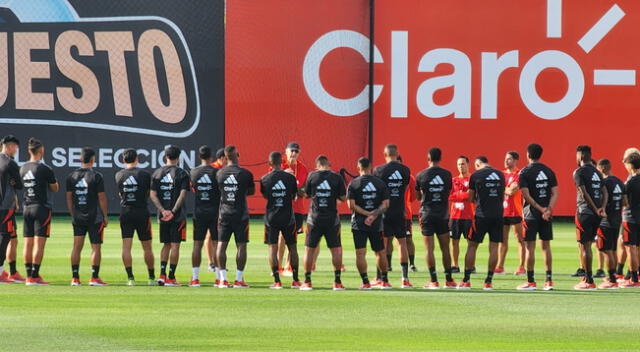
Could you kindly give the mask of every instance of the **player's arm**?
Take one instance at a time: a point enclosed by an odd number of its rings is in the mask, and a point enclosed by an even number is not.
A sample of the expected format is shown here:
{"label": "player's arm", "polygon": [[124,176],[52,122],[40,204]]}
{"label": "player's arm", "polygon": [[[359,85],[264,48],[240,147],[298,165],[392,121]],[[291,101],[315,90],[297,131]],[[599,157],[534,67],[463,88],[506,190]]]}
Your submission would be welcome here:
{"label": "player's arm", "polygon": [[108,203],[107,198],[105,194],[105,192],[99,192],[98,195],[98,199],[101,211],[102,211],[103,219],[103,224],[105,228],[108,224],[108,218],[107,214],[108,208]]}
{"label": "player's arm", "polygon": [[591,197],[588,193],[585,186],[584,185],[580,185],[579,187],[578,185],[578,190],[586,201],[588,205],[596,214],[600,214],[600,210],[596,205],[592,198]]}
{"label": "player's arm", "polygon": [[66,194],[66,203],[69,215],[72,216],[73,216],[73,196],[71,191],[67,191]]}
{"label": "player's arm", "polygon": [[526,203],[533,207],[541,213],[543,213],[548,209],[544,207],[543,207],[534,200],[529,191],[529,187],[523,187],[525,188],[520,188],[520,190],[524,199],[525,199]]}
{"label": "player's arm", "polygon": [[513,182],[510,186],[505,189],[505,194],[509,196],[512,196],[517,193],[517,192],[519,188],[518,182]]}
{"label": "player's arm", "polygon": [[365,219],[365,223],[367,226],[371,226],[371,224],[389,208],[389,199],[384,199],[379,207],[370,212],[370,215]]}
{"label": "player's arm", "polygon": [[50,190],[50,191],[55,193],[59,191],[59,185],[52,170],[53,169],[51,169],[47,167],[48,171],[47,179],[48,181],[48,186]]}
{"label": "player's arm", "polygon": [[600,211],[599,215],[604,218],[605,217],[607,217],[606,210],[606,208],[609,198],[608,190],[606,188],[603,183],[601,190],[603,197],[601,208],[599,209]]}
{"label": "player's arm", "polygon": [[476,191],[471,189],[469,189],[467,193],[467,195],[468,201],[472,202],[475,201],[476,193]]}
{"label": "player's arm", "polygon": [[626,194],[625,193],[622,197],[622,203],[623,207],[628,207],[629,205],[629,203],[628,198]]}
{"label": "player's arm", "polygon": [[364,209],[356,204],[355,199],[349,199],[347,204],[348,204],[349,209],[356,213],[367,217],[371,215],[371,212],[368,211]]}
{"label": "player's arm", "polygon": [[183,188],[182,190],[181,188],[178,198],[175,203],[173,209],[170,211],[174,214],[178,213],[180,210],[184,205],[188,191],[188,188]]}
{"label": "player's arm", "polygon": [[20,176],[20,172],[19,168],[15,162],[12,162],[8,165],[10,165],[9,170],[9,177],[11,185],[13,186],[15,190],[19,190],[23,189],[23,184],[22,179]]}
{"label": "player's arm", "polygon": [[248,172],[249,177],[248,180],[249,181],[247,187],[247,195],[249,195],[250,196],[255,194],[255,185],[253,175],[251,172]]}

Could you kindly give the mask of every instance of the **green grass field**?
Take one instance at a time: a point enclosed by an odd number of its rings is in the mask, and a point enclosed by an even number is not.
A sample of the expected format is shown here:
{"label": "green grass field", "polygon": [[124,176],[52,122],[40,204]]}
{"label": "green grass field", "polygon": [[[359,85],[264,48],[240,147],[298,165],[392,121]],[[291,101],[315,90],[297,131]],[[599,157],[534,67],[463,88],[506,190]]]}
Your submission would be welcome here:
{"label": "green grass field", "polygon": [[[314,279],[314,291],[308,292],[286,289],[276,291],[267,289],[271,282],[260,220],[252,221],[246,281],[252,286],[249,290],[211,288],[213,274],[202,270],[201,279],[206,285],[197,289],[186,286],[190,278],[191,239],[184,243],[177,276],[183,287],[125,287],[126,277],[120,259],[120,238],[117,220],[113,218],[105,234],[101,277],[111,284],[107,287],[90,287],[89,245],[85,245],[81,269],[82,287],[69,287],[70,273],[69,255],[72,241],[70,222],[65,218],[55,218],[41,273],[52,285],[48,287],[26,287],[22,285],[1,285],[0,292],[2,331],[0,339],[0,351],[33,350],[197,350],[392,351],[460,351],[500,351],[507,350],[548,351],[552,350],[635,351],[640,350],[640,290],[576,292],[572,289],[577,280],[568,276],[578,266],[573,228],[569,223],[556,225],[556,239],[553,243],[556,292],[518,292],[514,288],[524,280],[513,275],[495,276],[495,292],[485,292],[480,289],[486,267],[487,245],[481,247],[477,266],[481,273],[471,278],[475,288],[470,291],[426,291],[422,289],[360,292],[356,289],[360,282],[355,266],[355,257],[348,227],[343,227],[344,262],[348,269],[342,278],[348,290],[339,293],[329,290],[332,279],[328,249],[322,249]],[[417,288],[428,281],[421,236],[416,236],[418,273],[412,274],[411,280]],[[141,248],[137,243],[134,247],[134,270],[140,284],[146,283],[146,271],[141,258]],[[394,256],[394,270],[390,275],[391,284],[399,288],[399,266]],[[506,267],[509,273],[516,268],[514,241]],[[543,282],[543,268],[538,264],[538,283]],[[370,276],[374,274],[373,257],[370,253]],[[235,274],[235,264],[230,260],[230,276]],[[22,260],[19,253],[18,266],[23,273]],[[230,246],[230,258],[235,254],[235,247]],[[160,246],[154,242],[156,257]]]}

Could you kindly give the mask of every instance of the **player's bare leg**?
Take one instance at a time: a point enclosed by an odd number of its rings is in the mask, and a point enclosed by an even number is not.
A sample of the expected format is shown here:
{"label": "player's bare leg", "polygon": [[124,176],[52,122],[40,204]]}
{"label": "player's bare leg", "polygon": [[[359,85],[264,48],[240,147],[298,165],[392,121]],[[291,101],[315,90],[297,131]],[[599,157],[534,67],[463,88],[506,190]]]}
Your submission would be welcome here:
{"label": "player's bare leg", "polygon": [[80,285],[79,274],[79,267],[81,259],[81,254],[84,244],[85,240],[85,236],[73,236],[73,245],[70,257],[71,264],[72,270],[72,280],[71,284],[75,286]]}
{"label": "player's bare leg", "polygon": [[509,237],[510,229],[511,225],[504,225],[503,228],[503,237],[502,242],[498,244],[498,259],[497,264],[494,270],[496,274],[504,274],[504,266],[506,258],[508,251]]}
{"label": "player's bare leg", "polygon": [[459,289],[470,288],[470,276],[475,266],[476,259],[476,255],[479,243],[472,241],[468,241],[468,244],[465,256],[465,261],[464,276],[462,281],[458,287]]}
{"label": "player's bare leg", "polygon": [[524,274],[524,270],[526,258],[526,245],[524,239],[524,230],[521,223],[513,226],[514,230],[514,235],[518,243],[518,257],[519,261],[518,268],[516,272],[516,275]]}

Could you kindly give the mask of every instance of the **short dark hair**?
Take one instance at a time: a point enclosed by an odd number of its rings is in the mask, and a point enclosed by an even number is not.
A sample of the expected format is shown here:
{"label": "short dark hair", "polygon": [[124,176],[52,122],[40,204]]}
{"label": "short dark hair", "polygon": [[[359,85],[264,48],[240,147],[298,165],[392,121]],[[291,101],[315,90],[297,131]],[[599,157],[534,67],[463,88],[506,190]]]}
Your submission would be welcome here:
{"label": "short dark hair", "polygon": [[281,165],[282,163],[282,155],[280,152],[276,151],[272,151],[269,155],[269,162],[273,165]]}
{"label": "short dark hair", "polygon": [[605,170],[607,171],[611,170],[611,163],[609,159],[603,158],[598,161],[597,166],[601,167]]}
{"label": "short dark hair", "polygon": [[177,146],[173,145],[169,145],[165,150],[165,155],[168,160],[175,160],[179,159],[181,153],[181,149]]}
{"label": "short dark hair", "polygon": [[89,163],[91,160],[96,154],[94,149],[90,147],[83,147],[81,151],[81,162],[87,164],[85,163]]}
{"label": "short dark hair", "polygon": [[238,158],[238,154],[237,149],[235,146],[236,145],[227,145],[224,149],[224,153],[227,158],[233,162],[237,162]]}
{"label": "short dark hair", "polygon": [[468,163],[469,163],[469,159],[468,157],[464,155],[459,155],[457,159],[463,159]]}
{"label": "short dark hair", "polygon": [[403,161],[402,156],[400,155],[398,155],[396,161],[397,159],[397,161],[402,163]]}
{"label": "short dark hair", "polygon": [[633,167],[633,169],[640,169],[640,154],[634,153],[632,153],[625,158],[624,161],[625,164],[631,164]]}
{"label": "short dark hair", "polygon": [[14,143],[18,145],[20,145],[19,140],[13,135],[7,135],[2,138],[1,143],[4,145],[12,143]]}
{"label": "short dark hair", "polygon": [[327,156],[323,155],[318,155],[315,160],[316,164],[319,164],[323,166],[328,166],[329,164],[329,160]]}
{"label": "short dark hair", "polygon": [[398,149],[397,145],[393,144],[387,144],[385,147],[385,151],[391,156],[397,156],[398,154]]}
{"label": "short dark hair", "polygon": [[543,153],[543,149],[541,145],[536,143],[532,143],[527,146],[527,151],[529,155],[529,157],[533,160],[539,160]]}
{"label": "short dark hair", "polygon": [[223,148],[219,148],[216,152],[215,157],[216,155],[216,159],[220,159],[224,157],[225,155],[225,149]]}
{"label": "short dark hair", "polygon": [[479,161],[486,164],[489,162],[487,157],[482,155],[476,157],[476,161]]}
{"label": "short dark hair", "polygon": [[578,145],[575,151],[581,153],[581,160],[586,162],[591,160],[591,147],[588,145]]}
{"label": "short dark hair", "polygon": [[135,162],[138,157],[138,153],[137,153],[136,149],[132,148],[128,148],[122,153],[123,161],[126,163],[131,163]]}
{"label": "short dark hair", "polygon": [[35,154],[39,149],[43,147],[43,146],[42,142],[34,137],[30,137],[28,141],[28,149],[30,153]]}
{"label": "short dark hair", "polygon": [[212,152],[211,148],[210,147],[206,145],[201,145],[198,150],[199,158],[202,160],[206,160],[211,158]]}
{"label": "short dark hair", "polygon": [[519,160],[519,153],[515,151],[508,151],[507,154],[511,156],[514,160]]}
{"label": "short dark hair", "polygon": [[360,157],[357,162],[359,166],[363,169],[368,169],[371,165],[371,160],[365,157]]}
{"label": "short dark hair", "polygon": [[433,162],[437,162],[441,161],[442,156],[442,152],[440,148],[436,147],[433,147],[429,149],[428,153],[429,159]]}

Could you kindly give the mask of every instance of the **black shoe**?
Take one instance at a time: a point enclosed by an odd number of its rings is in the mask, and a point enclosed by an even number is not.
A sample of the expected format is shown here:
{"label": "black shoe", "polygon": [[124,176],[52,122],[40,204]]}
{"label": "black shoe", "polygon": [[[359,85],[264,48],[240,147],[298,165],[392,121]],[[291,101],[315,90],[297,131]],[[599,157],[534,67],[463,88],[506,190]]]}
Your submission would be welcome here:
{"label": "black shoe", "polygon": [[415,265],[411,265],[410,268],[411,271],[414,272],[414,273],[418,271]]}
{"label": "black shoe", "polygon": [[460,268],[458,267],[451,267],[451,273],[460,273]]}
{"label": "black shoe", "polygon": [[594,274],[594,278],[602,278],[606,277],[606,275],[603,269],[598,269],[595,275]]}
{"label": "black shoe", "polygon": [[580,268],[575,272],[575,273],[570,276],[573,277],[584,277],[586,274],[584,269]]}
{"label": "black shoe", "polygon": [[477,268],[473,267],[470,272],[471,274],[475,274],[476,273],[476,269]]}

